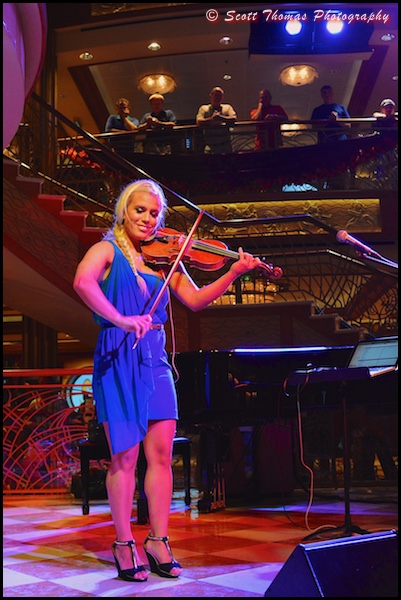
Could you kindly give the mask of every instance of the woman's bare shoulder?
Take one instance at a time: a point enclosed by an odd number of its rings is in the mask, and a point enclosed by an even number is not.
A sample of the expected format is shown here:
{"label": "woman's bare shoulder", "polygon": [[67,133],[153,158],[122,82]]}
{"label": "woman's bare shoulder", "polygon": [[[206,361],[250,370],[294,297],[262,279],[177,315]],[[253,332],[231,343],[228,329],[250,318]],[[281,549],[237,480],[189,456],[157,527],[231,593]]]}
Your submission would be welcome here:
{"label": "woman's bare shoulder", "polygon": [[90,247],[87,252],[85,256],[96,257],[94,256],[109,258],[111,261],[114,256],[114,246],[112,242],[108,240],[101,240]]}

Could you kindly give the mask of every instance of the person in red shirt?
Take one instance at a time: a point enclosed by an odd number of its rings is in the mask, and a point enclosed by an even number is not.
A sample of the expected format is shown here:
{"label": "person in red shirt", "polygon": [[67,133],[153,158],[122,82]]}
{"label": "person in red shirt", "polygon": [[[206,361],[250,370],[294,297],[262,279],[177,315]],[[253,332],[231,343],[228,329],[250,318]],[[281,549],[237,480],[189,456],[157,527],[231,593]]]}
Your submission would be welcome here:
{"label": "person in red shirt", "polygon": [[256,121],[269,121],[265,124],[261,123],[256,126],[257,132],[255,140],[255,150],[260,150],[273,149],[282,144],[279,127],[279,123],[288,119],[286,112],[280,105],[271,105],[272,96],[268,89],[262,89],[259,94],[258,106],[250,112],[250,119]]}

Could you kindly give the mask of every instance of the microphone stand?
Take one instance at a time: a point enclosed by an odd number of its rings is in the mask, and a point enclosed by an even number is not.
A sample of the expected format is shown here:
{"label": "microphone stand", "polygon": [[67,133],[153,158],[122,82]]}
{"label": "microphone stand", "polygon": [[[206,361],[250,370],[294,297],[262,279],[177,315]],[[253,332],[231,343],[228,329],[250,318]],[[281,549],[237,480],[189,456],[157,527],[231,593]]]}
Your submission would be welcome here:
{"label": "microphone stand", "polygon": [[388,259],[377,253],[376,256],[372,255],[370,255],[367,253],[362,253],[358,252],[362,258],[368,259],[379,264],[379,265],[388,266],[398,270],[398,263],[395,263],[395,262]]}
{"label": "microphone stand", "polygon": [[[345,389],[345,383],[343,380],[340,385],[340,390],[342,398],[343,424],[343,460],[344,482],[344,498],[345,518],[343,526],[332,528],[326,527],[316,531],[309,535],[303,538],[303,541],[309,541],[318,538],[324,533],[337,534],[338,537],[345,536],[350,536],[353,534],[358,534],[362,535],[369,532],[353,524],[351,519],[350,506],[350,488],[351,472],[348,437],[347,426]],[[371,254],[357,251],[358,255],[384,266],[388,266],[398,270],[398,264],[382,256],[378,253]]]}

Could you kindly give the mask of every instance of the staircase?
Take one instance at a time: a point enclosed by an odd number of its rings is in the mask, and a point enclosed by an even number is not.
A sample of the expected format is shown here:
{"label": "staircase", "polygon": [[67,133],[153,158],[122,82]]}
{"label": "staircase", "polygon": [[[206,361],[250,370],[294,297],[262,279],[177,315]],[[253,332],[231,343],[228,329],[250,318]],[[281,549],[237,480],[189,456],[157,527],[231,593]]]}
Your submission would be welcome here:
{"label": "staircase", "polygon": [[[73,290],[72,283],[77,264],[89,247],[102,239],[104,230],[86,226],[87,212],[64,210],[65,196],[42,194],[42,180],[20,175],[18,163],[3,158],[4,216],[4,304],[58,331],[66,333],[88,344],[88,348],[93,348],[98,331],[90,310],[82,303]],[[318,314],[314,302],[275,302],[265,305],[245,305],[212,307],[195,314],[174,300],[176,351],[220,349],[227,349],[235,347],[274,347],[308,345],[354,345],[364,334],[362,330],[342,328],[342,321],[338,314]]]}
{"label": "staircase", "polygon": [[23,193],[36,202],[36,204],[62,222],[73,231],[77,234],[82,247],[86,249],[95,243],[101,240],[105,230],[100,228],[86,227],[86,220],[89,214],[85,211],[64,210],[64,204],[66,197],[61,195],[41,194],[43,179],[22,176],[19,172],[19,164],[13,160],[3,159],[3,177],[12,183],[16,184],[19,191]]}
{"label": "staircase", "polygon": [[88,344],[88,349],[92,349],[96,341],[98,330],[90,310],[80,300],[72,288],[73,279],[76,267],[86,250],[102,237],[103,230],[85,227],[86,213],[64,210],[65,197],[61,196],[41,194],[43,180],[20,175],[18,163],[3,158],[3,246],[4,284],[3,303],[13,309],[60,332],[66,333]]}
{"label": "staircase", "polygon": [[78,235],[79,241],[83,249],[87,249],[94,244],[101,241],[105,229],[94,227],[87,227],[85,222],[90,213],[83,211],[64,210],[64,205],[65,197],[61,196],[44,194],[37,194],[33,199],[38,205],[58,219]]}

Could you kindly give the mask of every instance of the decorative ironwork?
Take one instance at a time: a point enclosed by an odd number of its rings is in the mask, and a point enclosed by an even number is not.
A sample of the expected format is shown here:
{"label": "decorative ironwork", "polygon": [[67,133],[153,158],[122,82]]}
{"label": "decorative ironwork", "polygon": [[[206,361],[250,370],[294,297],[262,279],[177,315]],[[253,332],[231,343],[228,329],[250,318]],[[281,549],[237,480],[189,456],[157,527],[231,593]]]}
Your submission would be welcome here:
{"label": "decorative ironwork", "polygon": [[[5,385],[3,389],[5,396],[3,403],[3,492],[28,492],[56,490],[69,488],[73,474],[80,470],[79,455],[79,442],[87,438],[89,420],[94,418],[93,403],[86,401],[78,407],[68,405],[66,395],[82,396],[81,391],[76,386],[57,384],[38,385],[25,381],[22,385],[15,384]],[[88,393],[89,400],[92,394]]]}

